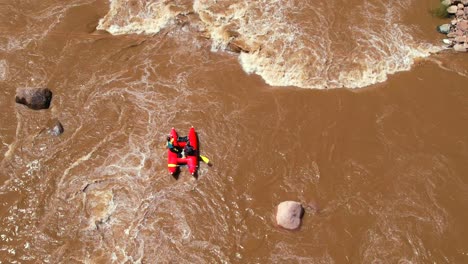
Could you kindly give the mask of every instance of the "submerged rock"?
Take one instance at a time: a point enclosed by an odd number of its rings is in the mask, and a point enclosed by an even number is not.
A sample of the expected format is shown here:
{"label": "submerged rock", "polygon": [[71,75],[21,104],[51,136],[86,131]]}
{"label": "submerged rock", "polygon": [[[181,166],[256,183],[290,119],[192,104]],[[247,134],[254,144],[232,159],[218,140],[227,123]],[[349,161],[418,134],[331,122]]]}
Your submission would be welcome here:
{"label": "submerged rock", "polygon": [[53,121],[49,127],[47,131],[50,135],[57,136],[61,135],[64,131],[64,129],[60,121],[58,120],[53,120]]}
{"label": "submerged rock", "polygon": [[444,0],[440,3],[443,5],[448,7],[449,6],[453,3],[452,2],[451,0]]}
{"label": "submerged rock", "polygon": [[23,104],[29,108],[34,110],[47,109],[49,108],[52,97],[52,92],[47,88],[21,88],[17,90],[15,99],[16,103]]}
{"label": "submerged rock", "polygon": [[85,201],[85,215],[88,219],[89,223],[88,229],[98,229],[107,223],[109,223],[111,217],[115,210],[116,206],[114,203],[114,194],[112,190],[100,190],[95,189],[86,191]]}
{"label": "submerged rock", "polygon": [[228,47],[229,50],[238,53],[243,52],[247,53],[251,53],[260,49],[261,45],[258,43],[249,43],[241,38],[236,38],[229,42]]}
{"label": "submerged rock", "polygon": [[304,213],[304,209],[301,204],[301,203],[293,201],[286,201],[279,204],[277,210],[276,219],[277,225],[278,225],[286,229],[293,230],[299,228]]}

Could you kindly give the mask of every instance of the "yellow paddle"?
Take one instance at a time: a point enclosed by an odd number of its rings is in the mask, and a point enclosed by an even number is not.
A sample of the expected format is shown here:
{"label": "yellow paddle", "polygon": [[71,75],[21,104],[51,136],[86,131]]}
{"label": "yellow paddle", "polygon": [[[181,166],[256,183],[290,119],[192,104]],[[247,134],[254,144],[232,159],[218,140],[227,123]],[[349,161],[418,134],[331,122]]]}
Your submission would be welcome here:
{"label": "yellow paddle", "polygon": [[[200,159],[205,163],[210,166],[212,166],[212,164],[211,164],[209,159],[205,156],[201,155],[199,155]],[[182,165],[174,164],[168,164],[168,167],[178,167]]]}
{"label": "yellow paddle", "polygon": [[203,162],[207,164],[208,166],[212,166],[212,164],[209,159],[205,156],[201,155],[199,155],[199,156]]}
{"label": "yellow paddle", "polygon": [[201,155],[199,155],[202,161],[206,163],[207,164],[209,164],[210,160],[205,156]]}

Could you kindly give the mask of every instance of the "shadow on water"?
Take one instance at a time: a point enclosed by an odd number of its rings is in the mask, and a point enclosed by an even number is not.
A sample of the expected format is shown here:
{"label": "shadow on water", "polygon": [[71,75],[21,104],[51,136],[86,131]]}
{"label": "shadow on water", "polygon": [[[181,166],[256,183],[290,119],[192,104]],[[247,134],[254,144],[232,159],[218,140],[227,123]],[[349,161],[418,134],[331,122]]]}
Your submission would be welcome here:
{"label": "shadow on water", "polygon": [[174,173],[170,175],[176,180],[178,180],[180,176],[180,169],[176,169],[178,170]]}

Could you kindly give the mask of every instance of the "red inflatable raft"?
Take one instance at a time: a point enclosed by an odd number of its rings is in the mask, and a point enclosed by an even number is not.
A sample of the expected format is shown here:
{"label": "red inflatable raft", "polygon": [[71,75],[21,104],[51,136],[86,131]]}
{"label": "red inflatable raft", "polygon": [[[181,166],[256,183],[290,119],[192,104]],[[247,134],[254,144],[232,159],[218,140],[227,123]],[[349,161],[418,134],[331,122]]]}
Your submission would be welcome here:
{"label": "red inflatable raft", "polygon": [[180,165],[187,165],[190,173],[195,176],[199,165],[199,160],[198,155],[199,157],[198,141],[195,129],[191,127],[188,134],[188,141],[190,145],[194,151],[192,154],[185,157],[182,157],[181,153],[187,143],[183,141],[178,142],[178,134],[174,128],[171,129],[170,135],[173,139],[172,145],[180,151],[178,152],[174,152],[168,148],[168,169],[169,173],[173,175],[179,171]]}

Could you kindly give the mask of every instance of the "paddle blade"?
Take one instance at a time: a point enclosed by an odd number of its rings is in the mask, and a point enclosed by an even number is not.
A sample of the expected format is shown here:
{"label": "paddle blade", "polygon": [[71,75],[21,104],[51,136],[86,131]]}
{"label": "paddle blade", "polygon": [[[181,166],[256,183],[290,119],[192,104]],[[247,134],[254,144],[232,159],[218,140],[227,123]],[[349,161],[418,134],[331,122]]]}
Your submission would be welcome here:
{"label": "paddle blade", "polygon": [[209,159],[205,156],[201,155],[199,155],[199,156],[203,162],[210,166],[212,166],[212,164],[211,164]]}
{"label": "paddle blade", "polygon": [[200,155],[201,160],[204,162],[208,164],[210,162],[208,158],[205,156]]}

